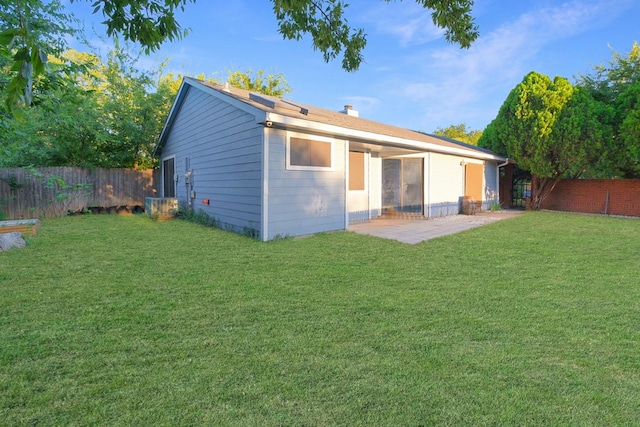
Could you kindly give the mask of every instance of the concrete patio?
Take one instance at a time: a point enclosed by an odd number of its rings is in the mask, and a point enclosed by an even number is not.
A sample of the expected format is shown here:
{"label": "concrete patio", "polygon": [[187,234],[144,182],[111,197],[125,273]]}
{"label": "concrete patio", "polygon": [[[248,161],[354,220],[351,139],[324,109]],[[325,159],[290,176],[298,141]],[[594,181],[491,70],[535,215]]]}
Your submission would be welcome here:
{"label": "concrete patio", "polygon": [[426,219],[377,218],[369,221],[350,225],[348,230],[361,234],[396,240],[404,243],[415,244],[435,238],[456,233],[505,219],[512,218],[519,215],[524,211],[516,210],[504,210],[493,212],[480,212],[475,215],[457,215]]}

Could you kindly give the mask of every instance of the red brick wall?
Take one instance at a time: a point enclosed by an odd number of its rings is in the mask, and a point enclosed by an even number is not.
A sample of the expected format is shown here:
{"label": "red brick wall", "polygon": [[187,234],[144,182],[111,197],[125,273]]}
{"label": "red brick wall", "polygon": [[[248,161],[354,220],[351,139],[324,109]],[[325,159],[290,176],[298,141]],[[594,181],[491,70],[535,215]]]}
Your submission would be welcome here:
{"label": "red brick wall", "polygon": [[[542,208],[546,209],[562,211],[588,213],[633,216],[640,216],[640,179],[569,179],[559,181],[551,194],[542,202]],[[609,194],[607,204],[607,191]]]}

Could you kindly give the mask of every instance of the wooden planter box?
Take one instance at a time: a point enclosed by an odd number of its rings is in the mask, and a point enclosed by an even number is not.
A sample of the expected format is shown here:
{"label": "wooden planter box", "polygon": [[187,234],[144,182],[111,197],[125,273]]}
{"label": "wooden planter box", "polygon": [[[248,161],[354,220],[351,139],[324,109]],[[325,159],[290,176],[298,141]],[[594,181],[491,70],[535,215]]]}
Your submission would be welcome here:
{"label": "wooden planter box", "polygon": [[25,237],[31,237],[35,235],[40,226],[40,220],[36,219],[26,219],[24,220],[18,220],[0,221],[0,234],[8,233],[13,232],[19,232]]}

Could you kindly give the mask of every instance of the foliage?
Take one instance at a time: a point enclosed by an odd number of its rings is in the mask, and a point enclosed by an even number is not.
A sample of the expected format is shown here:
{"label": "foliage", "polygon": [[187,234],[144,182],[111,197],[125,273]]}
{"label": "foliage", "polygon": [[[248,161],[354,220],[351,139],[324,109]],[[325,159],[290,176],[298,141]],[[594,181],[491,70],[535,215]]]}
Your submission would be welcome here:
{"label": "foliage", "polygon": [[43,173],[32,167],[26,168],[31,176],[42,184],[43,188],[50,190],[51,198],[42,200],[45,196],[45,192],[37,192],[36,203],[40,210],[40,216],[44,217],[47,206],[53,207],[54,216],[59,217],[68,214],[70,206],[76,201],[82,197],[90,196],[93,191],[93,186],[89,183],[68,183],[61,177],[57,175],[49,173]]}
{"label": "foliage", "polygon": [[138,72],[134,66],[136,59],[126,50],[116,45],[104,64],[94,55],[70,51],[55,61],[65,67],[66,72],[52,72],[41,78],[41,95],[38,103],[31,108],[22,110],[20,114],[6,115],[0,119],[4,124],[0,129],[0,148],[6,154],[0,161],[0,166],[77,166],[132,167],[149,168],[158,165],[152,153],[174,95],[154,89],[154,83],[148,74]]}
{"label": "foliage", "polygon": [[[32,105],[32,81],[44,74],[48,55],[61,53],[66,45],[63,37],[76,34],[73,17],[64,11],[59,0],[47,2],[43,0],[15,0],[1,2],[0,16],[5,24],[0,29],[0,57],[8,58],[12,77],[5,91],[5,98],[9,106],[21,101],[23,105]],[[362,51],[367,43],[364,29],[353,29],[344,15],[349,4],[342,0],[271,0],[280,31],[284,38],[299,40],[305,35],[311,35],[313,48],[320,51],[327,62],[335,58],[343,52],[342,67],[348,71],[357,70],[363,60]],[[124,40],[139,43],[146,53],[158,50],[163,42],[178,40],[187,35],[189,31],[182,28],[176,19],[175,12],[184,10],[186,5],[196,0],[86,0],[92,2],[93,14],[102,13],[107,33],[110,37],[121,36]],[[478,36],[478,29],[471,14],[472,0],[416,0],[422,7],[432,10],[432,21],[438,26],[445,29],[445,39],[467,49]],[[69,0],[73,3],[81,0]]]}
{"label": "foliage", "polygon": [[[18,190],[25,186],[23,184],[18,182],[15,176],[11,176],[4,178],[0,178],[0,182],[3,182],[10,187],[11,193],[15,193]],[[0,221],[6,220],[7,216],[6,212],[1,210],[2,206],[7,204],[15,198],[15,194],[8,197],[0,198]]]}
{"label": "foliage", "polygon": [[100,166],[117,167],[133,167],[143,169],[156,168],[158,161],[152,154],[172,100],[163,92],[158,93],[154,89],[157,84],[149,73],[139,71],[135,66],[138,58],[130,53],[129,49],[121,48],[117,42],[116,47],[109,54],[105,64],[101,64],[98,71],[105,77],[100,86],[90,88],[99,93],[99,103],[101,110],[100,121],[103,129],[104,139],[96,148],[101,154]]}
{"label": "foliage", "polygon": [[490,206],[490,211],[493,212],[501,211],[503,208],[501,203],[495,203]]}
{"label": "foliage", "polygon": [[0,253],[0,325],[0,417],[5,425],[351,425],[355,426],[530,425],[635,425],[639,419],[638,326],[640,228],[637,220],[583,215],[534,212],[414,246],[344,231],[262,244],[243,237],[181,221],[153,222],[142,216],[91,215],[45,220],[32,244],[19,253]]}
{"label": "foliage", "polygon": [[[334,59],[343,53],[342,68],[347,71],[354,71],[358,69],[363,60],[362,52],[367,42],[364,28],[355,29],[350,26],[345,16],[346,11],[349,5],[346,1],[338,0],[272,0],[280,32],[285,38],[299,40],[306,34],[311,35],[314,49],[319,50],[322,54],[326,62]],[[438,26],[446,30],[445,37],[448,41],[457,43],[464,48],[468,48],[478,35],[478,30],[471,15],[472,0],[454,0],[445,2],[440,0],[416,0],[416,2],[425,8],[432,9],[432,21]]]}
{"label": "foliage", "polygon": [[568,80],[559,76],[552,80],[547,76],[531,71],[510,93],[500,109],[497,117],[492,121],[479,141],[479,145],[494,150],[515,160],[519,167],[532,173],[532,207],[539,209],[541,203],[553,189],[558,179],[565,177],[578,177],[594,167],[595,162],[602,156],[604,141],[611,136],[608,128],[603,123],[610,112],[606,105],[594,100],[584,88],[578,87],[574,88]]}
{"label": "foliage", "polygon": [[34,101],[33,87],[36,79],[45,74],[45,69],[50,55],[59,55],[65,48],[66,44],[65,37],[77,35],[77,31],[74,27],[76,20],[67,14],[59,0],[46,1],[40,0],[17,0],[0,2],[0,57],[4,59],[1,64],[5,75],[0,83],[3,87],[7,109],[17,106],[30,106]]}
{"label": "foliage", "polygon": [[[120,167],[145,169],[158,167],[158,160],[154,154],[156,143],[181,82],[183,76],[163,73],[165,64],[161,64],[154,70],[143,72],[136,67],[139,57],[129,46],[117,42],[104,61],[94,54],[70,50],[50,61],[50,72],[40,78],[37,85],[38,101],[30,108],[20,110],[19,114],[0,114],[0,153],[0,167],[45,166]],[[232,85],[277,96],[291,91],[283,75],[249,70],[228,72]]]}
{"label": "foliage", "polygon": [[208,227],[211,227],[236,232],[244,236],[255,240],[259,238],[259,231],[254,227],[246,226],[241,229],[237,229],[227,224],[226,225],[222,223],[215,218],[207,214],[204,210],[200,209],[196,210],[189,206],[180,204],[176,212],[173,213],[176,218]]}
{"label": "foliage", "polygon": [[[122,36],[127,41],[137,42],[144,47],[147,53],[158,50],[165,41],[179,40],[189,32],[181,27],[175,18],[175,11],[183,11],[186,4],[196,2],[193,0],[86,0],[91,1],[94,8],[93,14],[101,13],[106,20],[102,22],[106,25],[107,33],[110,37]],[[81,0],[69,0],[73,3]]]}
{"label": "foliage", "polygon": [[201,225],[209,227],[219,228],[218,221],[214,218],[211,217],[205,212],[201,209],[195,210],[192,207],[184,205],[180,205],[178,209],[174,214],[176,218]]}
{"label": "foliage", "polygon": [[[280,31],[284,38],[299,40],[305,35],[311,35],[314,49],[319,50],[327,62],[334,59],[344,51],[342,66],[347,71],[357,70],[363,59],[361,52],[366,44],[366,35],[363,28],[353,29],[344,15],[349,3],[339,0],[271,0]],[[109,36],[121,35],[127,40],[138,42],[148,51],[156,51],[164,41],[180,39],[188,33],[180,27],[175,18],[175,10],[183,10],[187,3],[195,3],[195,0],[128,0],[124,1],[106,0],[98,0],[93,3],[95,13],[102,12]],[[415,0],[425,8],[432,9],[432,21],[438,26],[445,29],[445,38],[450,42],[457,43],[464,48],[468,48],[478,35],[478,30],[471,15],[472,0],[455,0],[444,2],[440,0]]]}
{"label": "foliage", "polygon": [[629,53],[625,56],[617,52],[612,52],[613,59],[606,65],[602,64],[594,67],[593,73],[589,74],[578,74],[578,84],[587,88],[595,98],[608,104],[613,104],[624,91],[629,87],[640,81],[640,46],[636,40],[633,44]]}
{"label": "foliage", "polygon": [[96,93],[88,92],[72,83],[53,87],[41,96],[39,103],[31,108],[22,110],[20,114],[4,116],[5,127],[0,128],[0,148],[4,154],[0,161],[0,166],[9,167],[16,167],[33,165],[42,166],[74,165],[79,166],[93,166],[99,161],[101,153],[95,149],[104,136],[99,121],[100,112]]}
{"label": "foliage", "polygon": [[596,99],[611,107],[615,112],[609,117],[606,124],[612,127],[613,135],[609,140],[608,149],[605,157],[608,162],[610,176],[620,176],[630,178],[640,177],[640,70],[640,46],[636,41],[626,56],[616,52],[613,53],[613,59],[606,65],[595,66],[592,74],[579,75],[578,85],[585,87],[592,95]]}
{"label": "foliage", "polygon": [[469,144],[474,145],[478,145],[478,140],[482,134],[482,131],[476,130],[467,130],[466,125],[463,123],[456,125],[451,125],[443,129],[439,127],[434,131],[434,135],[442,136]]}
{"label": "foliage", "polygon": [[621,143],[620,155],[618,159],[621,165],[620,167],[626,176],[636,177],[640,177],[640,80],[632,86],[629,86],[620,96],[617,100],[618,112],[620,119],[620,124],[618,130],[618,136]]}
{"label": "foliage", "polygon": [[11,192],[15,192],[23,188],[24,188],[25,184],[18,181],[17,177],[14,175],[10,175],[6,177],[1,177],[0,180],[1,181],[5,182],[9,187]]}
{"label": "foliage", "polygon": [[231,86],[272,96],[281,97],[286,94],[291,92],[291,89],[287,83],[283,74],[265,74],[265,70],[259,70],[254,72],[250,69],[244,72],[240,71],[228,71],[228,82]]}

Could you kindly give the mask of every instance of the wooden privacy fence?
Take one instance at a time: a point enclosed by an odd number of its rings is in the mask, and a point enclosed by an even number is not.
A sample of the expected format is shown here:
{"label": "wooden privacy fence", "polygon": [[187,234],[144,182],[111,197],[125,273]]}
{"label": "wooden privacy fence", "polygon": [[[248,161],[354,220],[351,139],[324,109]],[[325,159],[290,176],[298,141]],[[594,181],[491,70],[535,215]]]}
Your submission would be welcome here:
{"label": "wooden privacy fence", "polygon": [[157,186],[160,181],[160,170],[113,169],[107,168],[50,167],[33,169],[21,168],[8,168],[0,169],[0,212],[4,212],[7,219],[48,218],[63,215],[69,211],[76,212],[86,209],[97,211],[130,211],[143,209],[145,197],[155,197],[157,193]]}

